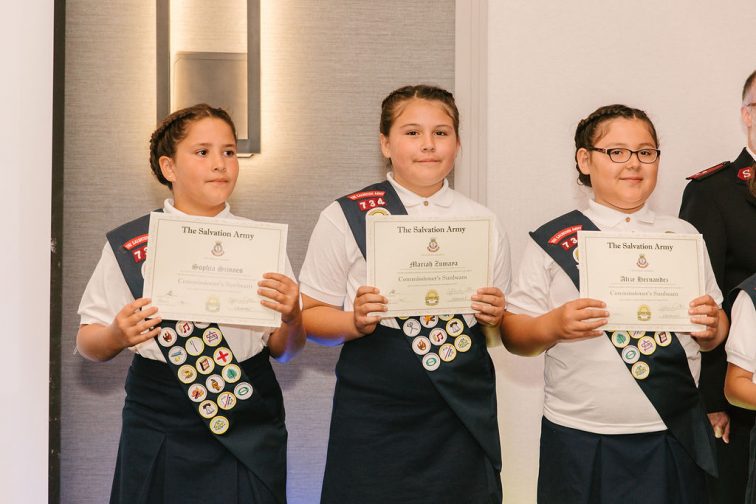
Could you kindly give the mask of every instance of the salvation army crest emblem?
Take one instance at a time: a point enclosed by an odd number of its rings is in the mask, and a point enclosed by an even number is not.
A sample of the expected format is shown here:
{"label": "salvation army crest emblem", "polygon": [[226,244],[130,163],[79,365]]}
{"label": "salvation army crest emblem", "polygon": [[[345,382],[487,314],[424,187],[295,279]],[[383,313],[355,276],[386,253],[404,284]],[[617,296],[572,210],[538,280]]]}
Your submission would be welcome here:
{"label": "salvation army crest emblem", "polygon": [[644,254],[640,254],[636,264],[638,267],[643,269],[648,267],[649,263]]}
{"label": "salvation army crest emblem", "polygon": [[211,250],[212,255],[218,257],[224,255],[224,251],[223,246],[221,241],[216,241],[215,244]]}

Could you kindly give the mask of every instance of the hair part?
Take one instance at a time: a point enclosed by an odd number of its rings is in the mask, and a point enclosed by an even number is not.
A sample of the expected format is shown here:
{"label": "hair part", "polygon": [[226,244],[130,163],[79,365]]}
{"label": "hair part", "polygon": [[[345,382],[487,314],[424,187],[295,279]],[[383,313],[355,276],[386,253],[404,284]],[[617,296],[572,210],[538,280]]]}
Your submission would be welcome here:
{"label": "hair part", "polygon": [[404,107],[409,100],[416,99],[421,99],[440,102],[452,120],[455,134],[459,139],[459,112],[457,108],[453,94],[439,87],[431,85],[419,84],[421,85],[405,86],[397,89],[392,92],[383,100],[382,105],[379,129],[381,134],[388,137],[395,120],[401,113]]}
{"label": "hair part", "polygon": [[750,74],[746,80],[743,87],[742,96],[743,105],[746,105],[748,101],[754,101],[752,97],[751,100],[746,100],[756,80],[756,70]]}
{"label": "hair part", "polygon": [[579,122],[575,134],[575,159],[576,163],[575,167],[578,172],[578,184],[592,187],[589,175],[582,173],[577,162],[577,153],[582,148],[589,149],[595,146],[595,143],[603,137],[606,133],[606,126],[609,121],[619,118],[630,119],[637,119],[643,121],[648,127],[657,148],[659,147],[658,137],[653,123],[644,111],[626,106],[621,104],[614,104],[601,107]]}
{"label": "hair part", "polygon": [[230,126],[235,140],[237,136],[235,126],[229,114],[223,108],[215,108],[203,102],[174,112],[162,120],[150,137],[150,154],[149,159],[151,170],[160,183],[172,190],[172,183],[164,177],[160,164],[160,158],[164,156],[174,158],[177,146],[188,134],[189,126],[196,121],[207,118],[214,118],[222,120]]}

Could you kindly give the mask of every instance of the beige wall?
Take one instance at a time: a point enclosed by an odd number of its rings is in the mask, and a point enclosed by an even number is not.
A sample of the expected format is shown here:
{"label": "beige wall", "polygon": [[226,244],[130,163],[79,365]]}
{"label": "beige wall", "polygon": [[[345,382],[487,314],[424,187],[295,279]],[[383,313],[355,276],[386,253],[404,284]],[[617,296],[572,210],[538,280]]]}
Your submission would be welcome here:
{"label": "beige wall", "polygon": [[[585,195],[575,184],[573,137],[577,121],[601,105],[618,102],[645,109],[656,124],[663,152],[658,185],[651,204],[660,212],[677,215],[686,176],[721,161],[734,158],[745,144],[739,121],[740,93],[744,79],[756,66],[753,50],[756,30],[756,11],[752,0],[709,2],[639,0],[635,2],[584,0],[565,2],[507,0],[489,2],[488,31],[488,205],[499,215],[510,234],[515,269],[529,230],[585,202]],[[518,358],[501,351],[495,357],[499,373],[500,417],[504,454],[505,503],[535,503],[542,390],[542,358]]]}
{"label": "beige wall", "polygon": [[[377,141],[380,100],[394,88],[407,83],[430,82],[451,88],[454,74],[454,1],[363,1],[262,0],[262,154],[242,163],[241,176],[231,203],[234,212],[254,219],[289,223],[289,253],[296,272],[300,269],[311,230],[321,209],[338,196],[382,178],[384,171]],[[123,396],[122,388],[130,356],[125,353],[108,363],[94,364],[72,353],[78,321],[76,311],[82,291],[100,255],[106,231],[159,205],[168,193],[149,175],[147,141],[155,123],[155,1],[68,0],[66,86],[64,315],[63,320],[62,502],[106,502],[114,466]],[[303,354],[289,364],[275,367],[285,393],[289,431],[289,490],[291,503],[316,503],[320,490],[338,349],[309,345]]]}

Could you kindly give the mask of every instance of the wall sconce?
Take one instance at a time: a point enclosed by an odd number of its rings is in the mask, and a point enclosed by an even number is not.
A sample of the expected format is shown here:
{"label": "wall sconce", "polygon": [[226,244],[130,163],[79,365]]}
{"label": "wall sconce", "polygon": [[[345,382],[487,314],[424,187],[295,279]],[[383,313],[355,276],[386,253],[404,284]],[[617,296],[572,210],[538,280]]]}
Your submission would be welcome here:
{"label": "wall sconce", "polygon": [[237,129],[239,154],[260,153],[260,0],[225,0],[221,2],[201,0],[156,0],[157,112],[158,121],[173,111],[202,102],[225,109],[233,119]]}

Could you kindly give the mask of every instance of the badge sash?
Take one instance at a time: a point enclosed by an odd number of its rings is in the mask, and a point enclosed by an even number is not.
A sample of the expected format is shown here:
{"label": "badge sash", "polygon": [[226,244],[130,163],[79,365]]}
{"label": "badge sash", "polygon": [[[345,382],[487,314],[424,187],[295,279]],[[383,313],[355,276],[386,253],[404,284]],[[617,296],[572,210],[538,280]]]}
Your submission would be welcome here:
{"label": "badge sash", "polygon": [[[485,346],[485,337],[479,324],[468,325],[464,315],[451,315],[445,316],[433,316],[396,318],[410,349],[416,356],[433,385],[450,408],[468,429],[479,444],[497,471],[501,471],[501,459],[499,435],[496,414],[495,380],[493,366]],[[362,255],[366,257],[366,216],[374,212],[396,215],[407,215],[407,211],[390,182],[383,181],[341,198],[337,200],[341,207]],[[373,336],[381,337],[380,332],[395,330],[379,325]],[[460,379],[460,373],[464,373],[464,379]],[[481,361],[488,364],[480,366]]]}
{"label": "badge sash", "polygon": [[728,294],[730,307],[734,304],[736,298],[741,290],[745,291],[749,296],[755,308],[756,306],[756,275],[755,273],[736,287]]}
{"label": "badge sash", "polygon": [[[252,423],[249,419],[269,416],[260,393],[252,384],[245,371],[236,359],[217,324],[206,324],[197,322],[163,320],[161,324],[161,332],[155,339],[162,354],[192,407],[209,429],[210,433],[250,470],[262,480],[280,502],[285,502],[285,452],[287,434],[284,425],[276,426],[270,422]],[[145,262],[150,215],[146,214],[107,233],[107,238],[132,296],[136,299],[142,297],[144,279],[141,272]],[[277,439],[280,443],[270,442]]]}
{"label": "badge sash", "polygon": [[[701,468],[713,476],[717,475],[714,440],[695,382],[690,372],[685,351],[675,334],[667,332],[649,333],[616,331],[606,334],[638,385],[659,414],[669,430]],[[577,230],[598,231],[598,227],[581,212],[574,210],[545,224],[530,234],[533,239],[564,271],[579,291],[579,274],[577,256]]]}

